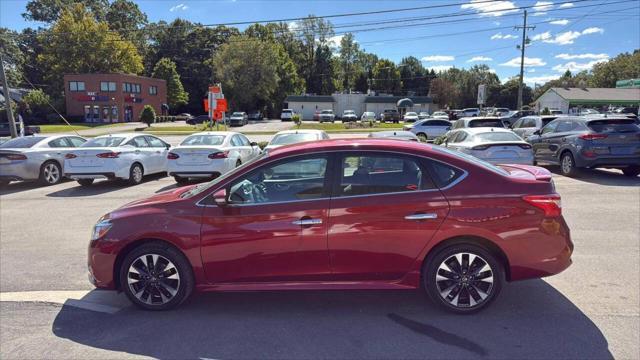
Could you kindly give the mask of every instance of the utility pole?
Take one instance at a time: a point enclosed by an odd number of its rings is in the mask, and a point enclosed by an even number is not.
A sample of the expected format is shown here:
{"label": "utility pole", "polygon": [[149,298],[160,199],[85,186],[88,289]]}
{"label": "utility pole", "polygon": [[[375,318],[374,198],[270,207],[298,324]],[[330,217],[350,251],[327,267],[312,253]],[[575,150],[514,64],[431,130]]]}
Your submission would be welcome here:
{"label": "utility pole", "polygon": [[0,54],[0,80],[2,81],[3,89],[5,100],[5,104],[6,112],[8,120],[11,138],[15,138],[18,136],[15,122],[11,105],[11,101],[10,90],[8,82],[6,76],[4,66],[4,62]]}
{"label": "utility pole", "polygon": [[522,29],[522,42],[520,46],[521,54],[520,74],[519,79],[518,97],[517,106],[516,110],[520,110],[522,108],[523,96],[523,84],[524,66],[525,50],[528,40],[525,32],[529,29],[533,30],[536,26],[527,26],[527,10],[524,10],[524,21],[523,26],[515,26],[514,28],[517,30]]}

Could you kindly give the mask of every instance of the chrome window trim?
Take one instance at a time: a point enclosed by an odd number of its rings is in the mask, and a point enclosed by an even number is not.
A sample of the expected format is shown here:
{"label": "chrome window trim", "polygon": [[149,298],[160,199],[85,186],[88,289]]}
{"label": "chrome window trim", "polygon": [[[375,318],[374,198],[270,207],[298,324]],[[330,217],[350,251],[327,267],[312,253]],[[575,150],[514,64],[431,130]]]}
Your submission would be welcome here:
{"label": "chrome window trim", "polygon": [[[454,168],[461,171],[463,173],[458,178],[444,187],[439,188],[402,192],[396,192],[360,195],[355,195],[335,197],[323,197],[314,199],[294,200],[275,202],[271,202],[248,204],[227,204],[231,207],[264,205],[290,203],[324,200],[353,198],[386,195],[409,194],[413,194],[425,192],[444,191],[453,187],[465,179],[468,175],[467,171],[458,167],[427,156],[408,153],[404,153],[397,151],[360,149],[356,149],[352,150],[332,150],[314,154],[312,155],[316,155],[332,153],[340,153],[352,151],[361,152],[379,152],[395,154],[407,156],[414,156],[438,162]],[[210,192],[195,203],[196,206],[201,207],[219,207],[215,204],[212,205],[200,204],[214,193]],[[261,166],[267,165],[272,162],[283,160],[294,157],[307,155],[309,154],[298,154],[276,159],[271,159]]]}

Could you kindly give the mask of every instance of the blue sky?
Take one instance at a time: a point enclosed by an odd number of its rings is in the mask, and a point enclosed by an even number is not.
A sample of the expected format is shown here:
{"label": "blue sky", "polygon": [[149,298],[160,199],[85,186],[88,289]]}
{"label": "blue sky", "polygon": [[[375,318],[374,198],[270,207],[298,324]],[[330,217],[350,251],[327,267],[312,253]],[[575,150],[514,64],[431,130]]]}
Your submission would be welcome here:
{"label": "blue sky", "polygon": [[[411,55],[423,60],[424,65],[438,70],[453,66],[463,68],[478,64],[488,64],[503,81],[519,72],[519,51],[515,47],[521,42],[521,32],[512,27],[522,24],[522,6],[536,6],[529,10],[529,24],[537,26],[527,34],[533,43],[527,47],[525,80],[530,84],[544,82],[558,76],[568,69],[574,72],[591,68],[597,61],[604,61],[622,52],[630,52],[640,47],[640,0],[560,0],[550,1],[528,0],[496,1],[489,3],[485,0],[381,1],[370,0],[352,1],[276,1],[234,0],[212,1],[164,0],[156,1],[142,0],[136,2],[152,21],[170,21],[178,17],[205,24],[209,24],[302,17],[309,14],[324,15],[431,6],[452,5],[445,7],[361,16],[335,18],[331,20],[338,34],[352,29],[361,47],[398,63],[403,57]],[[38,27],[44,24],[25,21],[21,15],[27,2],[23,0],[0,0],[0,25],[16,30],[28,27]],[[412,22],[406,18],[421,18]],[[461,13],[465,16],[450,16]]]}

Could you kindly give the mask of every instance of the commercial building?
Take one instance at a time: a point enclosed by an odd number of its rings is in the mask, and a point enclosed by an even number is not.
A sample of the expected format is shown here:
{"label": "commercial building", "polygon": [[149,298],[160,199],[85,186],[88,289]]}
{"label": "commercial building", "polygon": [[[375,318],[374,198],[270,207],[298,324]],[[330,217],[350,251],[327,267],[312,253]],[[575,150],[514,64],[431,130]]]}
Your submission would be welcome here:
{"label": "commercial building", "polygon": [[[427,112],[431,113],[437,110],[437,106],[433,102],[431,98],[426,96],[406,97],[386,95],[350,94],[337,93],[332,95],[291,95],[286,97],[285,101],[284,108],[288,108],[301,115],[303,120],[312,120],[315,112],[327,109],[332,109],[338,117],[346,110],[354,110],[359,117],[364,111],[374,112],[377,116],[386,109],[398,109],[402,112],[412,111],[419,112]],[[398,108],[397,103],[403,99],[409,99],[410,106],[405,106]]]}
{"label": "commercial building", "polygon": [[68,117],[80,117],[87,122],[97,122],[110,123],[138,121],[141,112],[145,105],[151,105],[157,114],[165,113],[167,108],[167,93],[165,80],[127,74],[111,73],[103,74],[68,74],[64,75],[66,111]]}
{"label": "commercial building", "polygon": [[546,108],[551,109],[560,109],[564,114],[576,113],[579,108],[593,108],[602,109],[611,106],[624,106],[637,107],[640,103],[640,88],[550,88],[535,101],[535,111],[540,112]]}

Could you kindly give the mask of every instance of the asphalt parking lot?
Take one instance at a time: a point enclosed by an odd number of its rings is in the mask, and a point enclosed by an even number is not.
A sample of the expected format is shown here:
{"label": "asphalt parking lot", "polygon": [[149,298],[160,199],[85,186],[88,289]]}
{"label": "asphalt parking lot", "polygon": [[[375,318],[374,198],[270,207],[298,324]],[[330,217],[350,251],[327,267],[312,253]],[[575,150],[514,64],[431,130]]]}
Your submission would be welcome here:
{"label": "asphalt parking lot", "polygon": [[[86,277],[86,251],[91,227],[101,215],[128,202],[176,187],[172,177],[150,176],[139,186],[125,187],[118,183],[99,182],[87,189],[71,181],[50,187],[39,187],[33,184],[13,184],[0,191],[0,359],[16,359],[40,357],[65,359],[150,357],[161,358],[500,358],[639,358],[640,348],[640,178],[630,179],[615,171],[592,171],[576,179],[555,175],[554,180],[563,201],[563,213],[571,229],[575,248],[572,267],[555,277],[509,284],[491,307],[476,315],[458,316],[440,312],[421,293],[410,291],[385,291],[279,292],[207,294],[197,295],[176,311],[157,313],[136,310],[116,293],[93,290]],[[172,143],[180,142],[181,137],[165,137]],[[252,141],[263,140],[249,136]]]}

